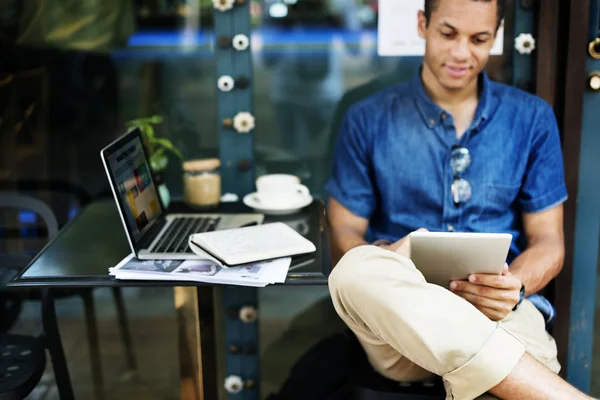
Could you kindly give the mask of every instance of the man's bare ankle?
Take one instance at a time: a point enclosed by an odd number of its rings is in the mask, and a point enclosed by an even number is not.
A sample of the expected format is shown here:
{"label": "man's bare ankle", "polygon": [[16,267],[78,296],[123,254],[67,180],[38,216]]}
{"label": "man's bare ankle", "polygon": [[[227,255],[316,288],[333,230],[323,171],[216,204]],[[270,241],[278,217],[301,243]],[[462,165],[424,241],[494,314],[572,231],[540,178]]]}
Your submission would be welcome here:
{"label": "man's bare ankle", "polygon": [[546,367],[526,352],[508,376],[499,384],[490,390],[491,393],[500,398],[510,399],[531,400],[544,400],[563,399],[578,400],[576,399],[588,400],[592,398],[583,393],[571,385]]}

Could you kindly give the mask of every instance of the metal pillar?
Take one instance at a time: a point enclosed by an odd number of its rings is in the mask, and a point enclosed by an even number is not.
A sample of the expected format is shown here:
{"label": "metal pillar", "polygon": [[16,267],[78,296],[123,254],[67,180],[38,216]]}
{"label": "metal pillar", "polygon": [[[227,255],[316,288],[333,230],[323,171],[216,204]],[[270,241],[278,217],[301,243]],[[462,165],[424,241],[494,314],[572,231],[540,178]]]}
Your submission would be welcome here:
{"label": "metal pillar", "polygon": [[[214,2],[217,77],[218,103],[218,128],[223,193],[234,193],[241,197],[254,190],[254,167],[253,162],[254,144],[253,139],[254,123],[252,97],[252,64],[250,40],[251,35],[250,20],[250,0],[219,0]],[[229,398],[255,400],[259,398],[259,382],[258,323],[255,319],[256,315],[258,294],[255,288],[228,286],[220,290],[222,308],[219,312],[225,314],[225,382],[221,383],[225,385]]]}

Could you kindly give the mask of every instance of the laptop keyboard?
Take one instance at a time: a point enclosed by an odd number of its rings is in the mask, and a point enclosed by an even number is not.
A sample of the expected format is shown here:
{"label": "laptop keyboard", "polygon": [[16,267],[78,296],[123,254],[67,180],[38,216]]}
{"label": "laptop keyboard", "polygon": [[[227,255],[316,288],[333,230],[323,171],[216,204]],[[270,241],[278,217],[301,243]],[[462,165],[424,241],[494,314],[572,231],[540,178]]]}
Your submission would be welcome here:
{"label": "laptop keyboard", "polygon": [[154,253],[194,253],[189,247],[188,239],[190,234],[203,232],[214,231],[220,220],[219,217],[212,218],[210,217],[177,217],[170,225],[159,241],[151,251]]}

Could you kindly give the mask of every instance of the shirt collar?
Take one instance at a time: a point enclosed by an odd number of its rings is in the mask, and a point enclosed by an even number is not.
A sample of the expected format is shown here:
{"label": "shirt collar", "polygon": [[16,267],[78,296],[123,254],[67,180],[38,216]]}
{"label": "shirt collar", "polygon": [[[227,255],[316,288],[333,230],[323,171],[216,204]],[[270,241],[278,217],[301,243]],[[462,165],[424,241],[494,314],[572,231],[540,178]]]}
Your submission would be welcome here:
{"label": "shirt collar", "polygon": [[[440,123],[445,116],[446,111],[432,101],[426,92],[421,77],[420,68],[418,73],[413,77],[410,84],[416,105],[425,123],[429,128],[433,128],[438,123]],[[495,107],[495,103],[496,99],[493,95],[490,83],[491,82],[486,72],[482,71],[478,78],[479,81],[480,95],[478,106],[475,115],[473,127],[477,127],[485,120],[489,119]]]}

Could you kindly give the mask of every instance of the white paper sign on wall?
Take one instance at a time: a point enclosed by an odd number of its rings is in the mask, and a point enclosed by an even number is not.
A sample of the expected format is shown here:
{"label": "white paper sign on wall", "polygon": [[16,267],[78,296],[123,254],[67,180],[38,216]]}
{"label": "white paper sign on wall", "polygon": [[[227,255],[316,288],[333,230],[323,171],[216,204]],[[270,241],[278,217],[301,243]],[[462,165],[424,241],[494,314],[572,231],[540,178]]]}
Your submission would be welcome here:
{"label": "white paper sign on wall", "polygon": [[[425,49],[425,41],[418,36],[417,23],[417,17],[418,11],[424,9],[424,0],[379,0],[378,39],[378,54],[381,56],[423,56]],[[503,52],[503,44],[504,28],[500,27],[496,41],[491,51],[491,55],[501,55]]]}

